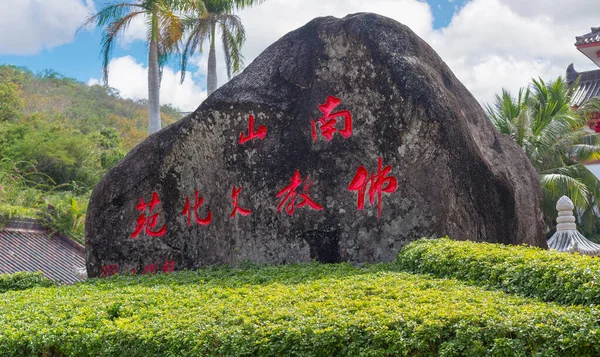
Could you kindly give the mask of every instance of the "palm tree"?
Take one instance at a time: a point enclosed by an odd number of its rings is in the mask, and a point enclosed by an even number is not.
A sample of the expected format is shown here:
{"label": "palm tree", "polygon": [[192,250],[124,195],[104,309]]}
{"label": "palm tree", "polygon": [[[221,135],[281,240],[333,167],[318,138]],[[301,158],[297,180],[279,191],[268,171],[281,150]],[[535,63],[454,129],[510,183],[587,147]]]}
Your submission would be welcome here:
{"label": "palm tree", "polygon": [[234,10],[260,3],[263,0],[187,0],[192,2],[194,9],[193,15],[185,17],[184,22],[186,28],[190,33],[183,49],[181,67],[181,81],[185,80],[185,70],[187,65],[188,57],[197,50],[202,51],[202,45],[207,39],[210,43],[207,78],[207,91],[210,96],[217,88],[216,54],[215,47],[218,30],[220,32],[228,78],[240,71],[243,65],[243,57],[241,53],[241,48],[246,38],[244,28],[239,17],[233,14]]}
{"label": "palm tree", "polygon": [[563,195],[569,196],[577,207],[577,214],[584,229],[590,232],[596,228],[598,218],[594,214],[594,209],[600,209],[600,180],[584,166],[580,162],[600,159],[600,136],[586,130],[586,122],[582,115],[571,107],[570,101],[577,83],[571,87],[560,77],[546,84],[542,79],[534,80],[530,88],[520,89],[516,98],[503,88],[501,95],[496,95],[494,105],[486,107],[488,117],[499,131],[510,136],[522,147],[533,166],[539,174],[542,193],[542,210],[546,224],[551,227],[556,215],[555,203]]}
{"label": "palm tree", "polygon": [[176,50],[184,29],[182,21],[175,12],[185,9],[181,2],[176,0],[143,0],[136,3],[121,3],[105,5],[101,10],[87,18],[82,28],[92,24],[103,29],[103,33],[101,54],[103,62],[103,78],[106,86],[108,81],[108,67],[111,51],[118,35],[126,30],[133,19],[140,16],[146,16],[148,43],[148,132],[151,134],[161,129],[160,106],[160,100],[159,96],[161,71],[169,55]]}

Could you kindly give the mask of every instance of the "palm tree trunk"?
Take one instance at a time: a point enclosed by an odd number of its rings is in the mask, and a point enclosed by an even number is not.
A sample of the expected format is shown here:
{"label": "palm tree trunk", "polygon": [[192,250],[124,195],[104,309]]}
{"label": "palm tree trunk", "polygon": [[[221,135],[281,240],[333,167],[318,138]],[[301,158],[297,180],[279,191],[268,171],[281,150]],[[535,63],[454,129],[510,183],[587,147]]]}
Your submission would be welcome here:
{"label": "palm tree trunk", "polygon": [[[159,92],[160,92],[159,70],[158,61],[158,47],[156,37],[157,36],[151,35],[149,50],[148,79],[148,131],[149,135],[153,134],[161,129],[160,104]],[[154,15],[153,17],[152,26],[154,26],[156,19]]]}
{"label": "palm tree trunk", "polygon": [[217,77],[216,64],[215,41],[216,26],[213,22],[211,25],[211,37],[210,41],[211,41],[209,53],[208,63],[207,82],[207,93],[209,97],[217,88]]}

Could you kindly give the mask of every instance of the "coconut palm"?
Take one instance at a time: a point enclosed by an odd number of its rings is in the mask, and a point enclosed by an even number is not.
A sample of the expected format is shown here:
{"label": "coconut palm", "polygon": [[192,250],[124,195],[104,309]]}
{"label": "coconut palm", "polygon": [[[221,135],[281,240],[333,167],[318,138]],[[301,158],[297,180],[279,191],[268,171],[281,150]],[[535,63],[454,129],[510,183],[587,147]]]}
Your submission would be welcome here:
{"label": "coconut palm", "polygon": [[569,196],[577,207],[580,224],[584,224],[583,228],[589,231],[594,230],[597,224],[597,219],[594,214],[594,209],[600,209],[600,180],[579,162],[600,159],[600,136],[586,129],[586,122],[582,115],[571,107],[570,102],[575,86],[570,86],[560,77],[546,84],[542,79],[534,80],[530,88],[520,89],[516,98],[503,88],[501,95],[496,95],[493,106],[488,105],[486,109],[488,116],[496,128],[501,132],[511,136],[515,142],[523,148],[533,166],[539,174],[542,193],[542,210],[547,226],[551,227],[556,215],[555,203],[563,195]]}
{"label": "coconut palm", "polygon": [[181,73],[181,81],[184,81],[188,57],[198,50],[201,52],[203,44],[206,40],[210,43],[208,63],[207,82],[207,89],[208,95],[212,94],[217,87],[216,52],[215,48],[218,32],[220,33],[225,58],[228,80],[242,69],[243,63],[243,57],[241,53],[241,47],[245,41],[246,37],[244,28],[239,17],[233,14],[234,10],[260,3],[262,0],[189,0],[194,8],[193,14],[185,17],[184,22],[186,29],[190,32],[182,52]]}
{"label": "coconut palm", "polygon": [[108,67],[111,51],[118,35],[123,33],[128,27],[133,19],[139,17],[145,17],[147,28],[148,54],[148,132],[151,134],[161,129],[160,108],[160,100],[159,96],[161,71],[170,53],[174,52],[182,36],[184,27],[181,19],[177,14],[177,10],[185,10],[184,6],[181,1],[173,0],[142,0],[134,3],[127,3],[107,4],[101,10],[87,18],[82,28],[90,25],[94,25],[103,29],[102,47],[101,52],[104,84],[108,83]]}

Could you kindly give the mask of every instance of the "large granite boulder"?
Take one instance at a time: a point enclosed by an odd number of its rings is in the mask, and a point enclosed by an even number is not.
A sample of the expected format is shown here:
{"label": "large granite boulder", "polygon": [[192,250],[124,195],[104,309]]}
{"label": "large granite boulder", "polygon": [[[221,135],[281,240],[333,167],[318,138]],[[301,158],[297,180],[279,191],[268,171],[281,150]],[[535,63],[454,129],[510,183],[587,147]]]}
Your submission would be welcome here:
{"label": "large granite boulder", "polygon": [[545,246],[539,207],[540,195],[538,176],[519,147],[511,139],[496,132],[475,99],[456,78],[436,53],[407,27],[386,17],[364,13],[341,18],[317,18],[273,44],[240,74],[209,97],[193,114],[149,137],[105,176],[92,193],[86,221],[86,253],[88,274],[92,277],[127,272],[147,273],[198,267],[211,264],[235,264],[246,260],[273,263],[358,261],[373,262],[393,260],[402,245],[423,236],[449,236],[455,239]]}

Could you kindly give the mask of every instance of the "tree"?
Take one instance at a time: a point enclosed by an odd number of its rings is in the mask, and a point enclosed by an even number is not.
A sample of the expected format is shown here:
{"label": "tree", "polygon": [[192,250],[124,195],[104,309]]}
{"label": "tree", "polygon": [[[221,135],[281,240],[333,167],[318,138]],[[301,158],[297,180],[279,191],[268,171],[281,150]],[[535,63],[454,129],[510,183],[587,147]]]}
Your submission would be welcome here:
{"label": "tree", "polygon": [[12,121],[17,119],[21,116],[21,112],[24,106],[24,102],[20,94],[20,91],[24,77],[23,73],[17,67],[11,66],[0,66],[0,122],[7,121]]}
{"label": "tree", "polygon": [[220,32],[228,78],[240,71],[243,65],[243,57],[241,53],[241,47],[245,41],[246,37],[244,28],[239,17],[233,14],[234,10],[260,3],[263,0],[210,0],[198,1],[190,0],[194,13],[184,18],[184,26],[190,32],[185,44],[182,55],[182,68],[181,81],[185,80],[185,73],[188,57],[198,50],[201,52],[203,44],[207,39],[210,43],[207,78],[207,89],[208,95],[212,94],[217,87],[216,53],[215,46],[218,29]]}
{"label": "tree", "polygon": [[160,92],[160,75],[162,67],[170,54],[176,51],[178,43],[182,37],[184,26],[176,11],[183,9],[181,1],[171,0],[143,0],[138,3],[121,3],[104,6],[101,10],[87,18],[82,28],[91,24],[104,29],[102,42],[103,78],[106,85],[108,81],[108,66],[111,52],[117,35],[125,31],[133,19],[140,16],[146,16],[148,33],[148,132],[151,134],[161,129],[159,90]]}
{"label": "tree", "polygon": [[577,207],[579,222],[589,234],[596,229],[598,220],[593,211],[600,209],[600,180],[579,162],[600,159],[600,136],[585,129],[586,122],[582,115],[570,106],[570,101],[577,84],[571,87],[559,76],[556,80],[545,83],[542,79],[534,80],[530,88],[520,89],[516,98],[503,88],[501,95],[496,95],[494,105],[486,107],[488,117],[500,132],[508,135],[523,148],[527,156],[539,175],[542,192],[542,210],[547,227],[551,227],[557,213],[555,207],[557,200],[563,195],[569,196]]}
{"label": "tree", "polygon": [[11,121],[16,119],[20,116],[24,103],[22,99],[19,95],[19,90],[17,86],[13,83],[0,83],[0,122],[5,121]]}

